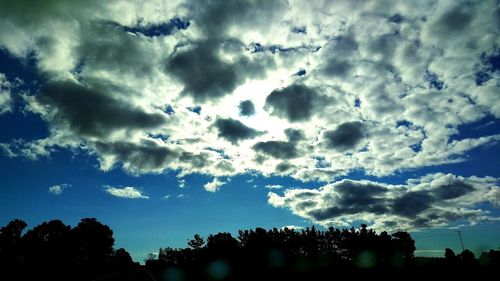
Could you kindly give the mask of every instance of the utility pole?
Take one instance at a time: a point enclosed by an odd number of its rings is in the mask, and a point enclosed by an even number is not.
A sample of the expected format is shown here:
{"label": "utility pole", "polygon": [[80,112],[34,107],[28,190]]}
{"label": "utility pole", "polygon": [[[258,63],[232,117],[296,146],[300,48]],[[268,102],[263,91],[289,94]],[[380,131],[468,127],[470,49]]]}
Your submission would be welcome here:
{"label": "utility pole", "polygon": [[465,250],[462,238],[461,232],[462,231],[458,230],[456,231],[459,237],[461,244],[463,252]]}

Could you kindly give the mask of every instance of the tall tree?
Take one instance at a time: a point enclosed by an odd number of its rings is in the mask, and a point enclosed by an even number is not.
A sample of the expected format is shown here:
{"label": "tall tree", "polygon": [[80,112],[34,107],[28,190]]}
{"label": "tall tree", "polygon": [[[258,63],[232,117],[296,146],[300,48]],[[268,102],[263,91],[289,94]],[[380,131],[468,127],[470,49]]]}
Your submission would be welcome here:
{"label": "tall tree", "polygon": [[17,219],[11,221],[5,226],[0,228],[0,264],[13,264],[17,263],[17,257],[20,252],[20,248],[21,236],[22,232],[26,227],[27,225],[24,221]]}

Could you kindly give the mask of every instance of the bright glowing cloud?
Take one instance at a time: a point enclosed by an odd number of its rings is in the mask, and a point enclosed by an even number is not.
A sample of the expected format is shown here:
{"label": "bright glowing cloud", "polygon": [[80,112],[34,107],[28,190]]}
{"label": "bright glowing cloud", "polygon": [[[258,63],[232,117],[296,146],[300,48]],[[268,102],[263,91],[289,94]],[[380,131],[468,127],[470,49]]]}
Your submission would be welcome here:
{"label": "bright glowing cloud", "polygon": [[122,198],[135,199],[149,199],[149,196],[145,195],[143,192],[138,189],[134,187],[124,187],[122,188],[107,186],[104,187],[105,192],[113,196]]}
{"label": "bright glowing cloud", "polygon": [[[19,61],[31,61],[38,80],[29,88],[22,78],[0,73],[0,114],[5,117],[16,110],[39,117],[47,127],[47,134],[22,135],[0,140],[0,151],[9,157],[42,158],[63,150],[94,157],[102,172],[121,169],[132,175],[176,173],[179,187],[188,187],[184,178],[200,174],[214,179],[203,186],[206,191],[216,192],[235,176],[249,174],[292,178],[304,182],[320,182],[325,188],[316,190],[322,201],[289,202],[295,191],[288,188],[282,196],[278,194],[279,185],[267,185],[270,205],[288,208],[298,215],[320,222],[351,222],[351,215],[363,213],[366,219],[377,223],[394,221],[410,227],[444,225],[454,216],[473,221],[488,217],[485,212],[471,207],[479,201],[452,211],[440,201],[428,201],[429,193],[410,202],[421,200],[424,208],[412,220],[425,215],[425,221],[409,223],[409,213],[396,207],[398,201],[413,195],[411,185],[395,188],[377,182],[369,186],[385,190],[379,194],[368,193],[393,206],[390,210],[374,209],[368,212],[356,207],[337,209],[329,205],[346,202],[325,198],[338,195],[338,179],[356,173],[368,176],[383,177],[414,170],[467,161],[471,151],[497,144],[500,140],[499,130],[479,130],[480,123],[489,118],[497,123],[500,116],[500,105],[498,96],[500,44],[497,1],[350,1],[233,1],[156,1],[151,5],[138,1],[94,1],[49,1],[41,9],[27,1],[0,1],[0,48]],[[149,198],[135,187],[108,187],[104,190],[111,195],[126,198]],[[430,219],[438,215],[449,216],[449,220]],[[303,211],[314,202],[314,212]]]}

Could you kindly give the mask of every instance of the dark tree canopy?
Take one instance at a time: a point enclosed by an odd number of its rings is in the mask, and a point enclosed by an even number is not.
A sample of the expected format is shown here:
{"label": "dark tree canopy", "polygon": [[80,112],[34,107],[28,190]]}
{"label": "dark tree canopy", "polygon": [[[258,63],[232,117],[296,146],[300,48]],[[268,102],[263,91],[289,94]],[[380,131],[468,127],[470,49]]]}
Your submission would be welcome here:
{"label": "dark tree canopy", "polygon": [[137,281],[166,280],[213,280],[329,280],[347,277],[351,279],[414,278],[440,277],[447,280],[453,277],[464,277],[473,272],[477,281],[495,273],[500,266],[500,251],[492,250],[482,253],[478,260],[470,249],[457,254],[447,247],[442,258],[415,257],[415,242],[409,233],[402,231],[390,234],[384,231],[378,233],[363,224],[359,228],[341,229],[336,228],[318,229],[313,226],[298,230],[285,228],[239,230],[237,236],[224,232],[208,235],[205,239],[198,234],[187,240],[187,248],[160,248],[157,254],[148,254],[143,267],[132,261],[130,254],[124,248],[114,249],[113,232],[110,227],[93,218],[84,218],[74,228],[58,220],[44,222],[23,233],[28,224],[21,220],[13,220],[0,229],[0,280],[115,280]]}
{"label": "dark tree canopy", "polygon": [[315,272],[315,267],[319,265],[329,267],[342,266],[346,268],[358,269],[410,264],[415,250],[414,241],[407,232],[399,232],[389,235],[385,232],[379,234],[363,225],[358,229],[342,229],[330,228],[326,230],[319,230],[314,227],[297,230],[287,228],[281,229],[274,228],[269,230],[259,228],[248,230],[240,230],[236,238],[229,233],[220,233],[209,235],[205,241],[200,235],[196,234],[192,240],[188,240],[188,248],[160,248],[158,258],[151,258],[146,260],[146,267],[152,272],[156,272],[160,279],[162,271],[172,267],[184,269],[191,272],[191,280],[203,279],[204,271],[193,271],[192,268],[206,268],[211,272],[220,272],[210,278],[218,279],[219,273],[233,280],[246,280],[252,276],[257,279],[261,276],[265,276],[276,270],[291,273],[294,280],[293,272],[300,274]]}
{"label": "dark tree canopy", "polygon": [[126,268],[132,268],[134,264],[129,253],[123,248],[113,250],[114,241],[112,229],[93,218],[86,218],[81,220],[77,226],[73,228],[59,220],[54,220],[42,223],[29,230],[22,236],[22,232],[27,225],[24,221],[14,220],[0,229],[0,280],[13,280],[15,279],[5,279],[6,276],[16,276],[15,280],[88,280],[108,273]]}

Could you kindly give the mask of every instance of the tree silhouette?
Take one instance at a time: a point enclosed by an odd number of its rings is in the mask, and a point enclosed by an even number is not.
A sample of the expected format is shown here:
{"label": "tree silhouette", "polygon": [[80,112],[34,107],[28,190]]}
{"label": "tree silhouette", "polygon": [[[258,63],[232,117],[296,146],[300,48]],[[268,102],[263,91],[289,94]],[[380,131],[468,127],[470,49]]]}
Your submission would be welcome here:
{"label": "tree silhouette", "polygon": [[401,251],[401,253],[406,260],[411,260],[414,256],[414,251],[416,250],[415,243],[415,242],[411,237],[409,233],[399,231],[401,232],[397,232],[392,235],[395,239],[395,247]]}
{"label": "tree silhouette", "polygon": [[44,222],[22,235],[23,229],[27,226],[25,222],[20,220],[14,220],[0,229],[0,280],[13,280],[2,278],[6,276],[16,276],[15,280],[33,280],[38,279],[61,280],[85,280],[94,278],[107,272],[132,268],[134,264],[128,252],[123,248],[116,250],[112,249],[114,241],[111,229],[94,218],[84,219],[73,229],[59,220]]}
{"label": "tree silhouette", "polygon": [[465,249],[463,252],[458,255],[457,256],[458,262],[459,260],[461,266],[469,267],[474,266],[476,262],[474,253],[468,249]]}
{"label": "tree silhouette", "polygon": [[198,234],[195,234],[193,239],[187,241],[188,246],[194,250],[198,250],[202,248],[205,243],[204,239]]}
{"label": "tree silhouette", "polygon": [[79,224],[72,230],[73,242],[76,249],[77,266],[83,267],[98,268],[109,261],[113,253],[114,238],[112,230],[107,226],[99,222],[94,218],[86,218],[81,220]]}
{"label": "tree silhouette", "polygon": [[446,262],[448,266],[454,266],[456,263],[457,258],[455,253],[452,249],[448,248],[446,248],[445,251],[445,255],[444,255]]}
{"label": "tree silhouette", "polygon": [[114,267],[119,268],[128,266],[134,263],[129,253],[123,248],[118,248],[120,249],[114,250],[112,256],[111,261]]}
{"label": "tree silhouette", "polygon": [[14,265],[18,263],[18,258],[20,258],[19,252],[20,252],[21,237],[22,231],[26,228],[27,224],[21,220],[15,219],[7,224],[6,226],[0,228],[0,264],[10,265]]}
{"label": "tree silhouette", "polygon": [[26,263],[33,267],[37,267],[41,270],[51,270],[56,267],[66,268],[71,265],[73,260],[71,244],[71,227],[66,225],[61,220],[53,220],[48,222],[44,222],[30,230],[22,238],[23,251]]}
{"label": "tree silhouette", "polygon": [[223,258],[228,259],[234,256],[238,250],[239,245],[237,240],[229,233],[220,233],[213,235],[209,235],[207,238],[207,246],[206,244],[208,254],[212,257]]}

